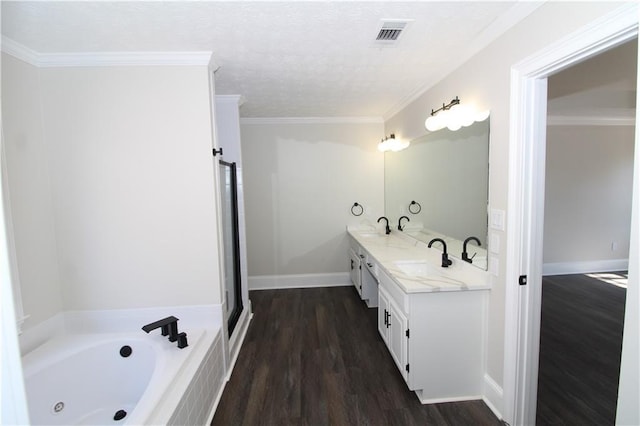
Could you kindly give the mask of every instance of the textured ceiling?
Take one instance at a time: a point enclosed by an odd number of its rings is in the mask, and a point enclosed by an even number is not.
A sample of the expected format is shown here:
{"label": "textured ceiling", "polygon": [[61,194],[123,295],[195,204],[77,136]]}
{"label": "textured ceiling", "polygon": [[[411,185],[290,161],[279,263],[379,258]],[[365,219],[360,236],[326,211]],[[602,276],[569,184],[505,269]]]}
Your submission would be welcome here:
{"label": "textured ceiling", "polygon": [[[10,2],[2,1],[2,34],[38,53],[212,51],[219,70],[216,74],[216,93],[221,94],[241,94],[247,100],[240,111],[244,117],[306,117],[385,116],[422,87],[427,87],[455,65],[474,42],[491,32],[496,23],[513,11],[515,2],[398,2],[304,2],[219,2],[89,2]],[[395,47],[382,47],[373,42],[383,19],[412,19]]]}

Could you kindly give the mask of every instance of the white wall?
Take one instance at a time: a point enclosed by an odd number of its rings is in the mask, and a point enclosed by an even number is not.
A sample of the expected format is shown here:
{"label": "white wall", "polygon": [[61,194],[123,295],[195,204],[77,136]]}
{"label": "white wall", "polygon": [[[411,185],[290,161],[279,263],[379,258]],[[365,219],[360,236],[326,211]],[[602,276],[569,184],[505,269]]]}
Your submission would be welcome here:
{"label": "white wall", "polygon": [[[24,300],[26,309],[36,320],[45,318],[60,310],[90,310],[220,303],[217,238],[208,73],[207,67],[172,67],[34,68],[3,55],[3,86],[16,94],[6,98],[12,105],[3,105],[7,145],[10,149],[9,178]],[[31,300],[36,300],[41,304],[32,306]]]}
{"label": "white wall", "polygon": [[[3,53],[2,58],[2,108],[6,161],[15,247],[24,311],[29,317],[24,326],[28,328],[49,318],[62,310],[61,284],[57,256],[57,242],[54,228],[50,176],[42,109],[40,76],[37,68]],[[15,271],[11,271],[16,279]]]}
{"label": "white wall", "polygon": [[[633,178],[634,126],[549,126],[547,130],[547,150],[545,192],[544,253],[543,263],[563,263],[620,259],[628,259],[631,215],[631,199]],[[618,245],[617,251],[611,250],[614,242]]]}
{"label": "white wall", "polygon": [[[377,151],[377,144],[383,135],[382,123],[289,123],[277,120],[269,124],[245,122],[241,125],[244,168],[245,195],[249,275],[253,276],[347,272],[347,260],[348,242],[345,230],[348,223],[373,222],[384,212],[383,191],[383,154]],[[365,206],[365,214],[356,220],[349,210],[355,201]]]}
{"label": "white wall", "polygon": [[[525,19],[412,102],[403,110],[385,122],[385,133],[394,133],[400,137],[412,139],[426,133],[423,123],[432,109],[456,96],[460,97],[462,103],[475,103],[482,109],[490,109],[490,155],[489,200],[491,208],[507,210],[510,88],[510,74],[512,65],[617,7],[621,3],[570,3],[548,2]],[[505,274],[507,234],[510,230],[508,223],[505,231],[489,230],[499,238],[501,251],[497,258],[499,263],[498,272],[491,291],[488,322],[487,373],[500,387],[503,381],[504,345],[505,290],[506,283]],[[502,401],[494,400],[498,410],[502,410]]]}
{"label": "white wall", "polygon": [[71,310],[128,308],[215,303],[220,303],[217,247],[208,74],[207,67],[104,67],[100,68],[50,68],[41,70],[44,118],[51,172],[58,251],[65,309]]}

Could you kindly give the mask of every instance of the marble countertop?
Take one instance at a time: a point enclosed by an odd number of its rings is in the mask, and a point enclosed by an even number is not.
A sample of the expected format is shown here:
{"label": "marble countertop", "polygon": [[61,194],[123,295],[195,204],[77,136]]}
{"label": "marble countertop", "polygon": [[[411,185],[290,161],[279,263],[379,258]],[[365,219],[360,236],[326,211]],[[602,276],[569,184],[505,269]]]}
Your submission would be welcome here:
{"label": "marble countertop", "polygon": [[[386,235],[378,230],[372,230],[348,228],[347,231],[350,236],[357,241],[384,271],[405,293],[416,293],[450,291],[486,290],[491,288],[491,274],[458,259],[451,259],[454,263],[446,269],[441,267],[441,256],[442,252],[440,247],[428,248],[426,243],[414,239],[394,230],[391,234]],[[403,272],[402,264],[424,263],[429,272],[416,275]]]}

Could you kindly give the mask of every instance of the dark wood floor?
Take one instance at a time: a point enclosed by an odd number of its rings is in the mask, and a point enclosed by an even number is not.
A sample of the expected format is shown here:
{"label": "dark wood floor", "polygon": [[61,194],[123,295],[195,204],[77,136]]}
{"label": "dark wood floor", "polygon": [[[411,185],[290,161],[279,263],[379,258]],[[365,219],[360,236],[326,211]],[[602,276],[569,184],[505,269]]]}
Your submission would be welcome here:
{"label": "dark wood floor", "polygon": [[421,404],[413,392],[409,391],[377,331],[376,309],[367,309],[352,287],[276,290],[251,292],[254,316],[230,380],[227,384],[211,425],[475,425],[498,425],[502,424],[482,401],[426,405]]}
{"label": "dark wood floor", "polygon": [[537,425],[614,425],[615,418],[626,290],[583,275],[544,276],[543,287],[537,417]]}

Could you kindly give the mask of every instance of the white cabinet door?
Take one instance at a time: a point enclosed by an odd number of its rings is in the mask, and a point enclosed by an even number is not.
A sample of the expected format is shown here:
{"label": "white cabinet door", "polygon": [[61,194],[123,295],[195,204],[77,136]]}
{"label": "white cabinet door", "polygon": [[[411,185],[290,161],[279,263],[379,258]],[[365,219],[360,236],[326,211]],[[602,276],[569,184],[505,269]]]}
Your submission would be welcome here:
{"label": "white cabinet door", "polygon": [[408,348],[408,338],[407,334],[408,326],[408,322],[406,317],[397,307],[393,301],[389,301],[389,313],[388,322],[390,326],[389,331],[389,340],[387,344],[393,358],[401,372],[405,380],[407,380],[409,369],[407,358]]}
{"label": "white cabinet door", "polygon": [[361,276],[361,259],[359,255],[351,248],[349,252],[350,254],[350,278],[352,283],[355,287],[360,295],[362,295]]}
{"label": "white cabinet door", "polygon": [[384,341],[388,346],[389,324],[388,326],[389,306],[389,298],[385,291],[380,287],[378,297],[378,330]]}

